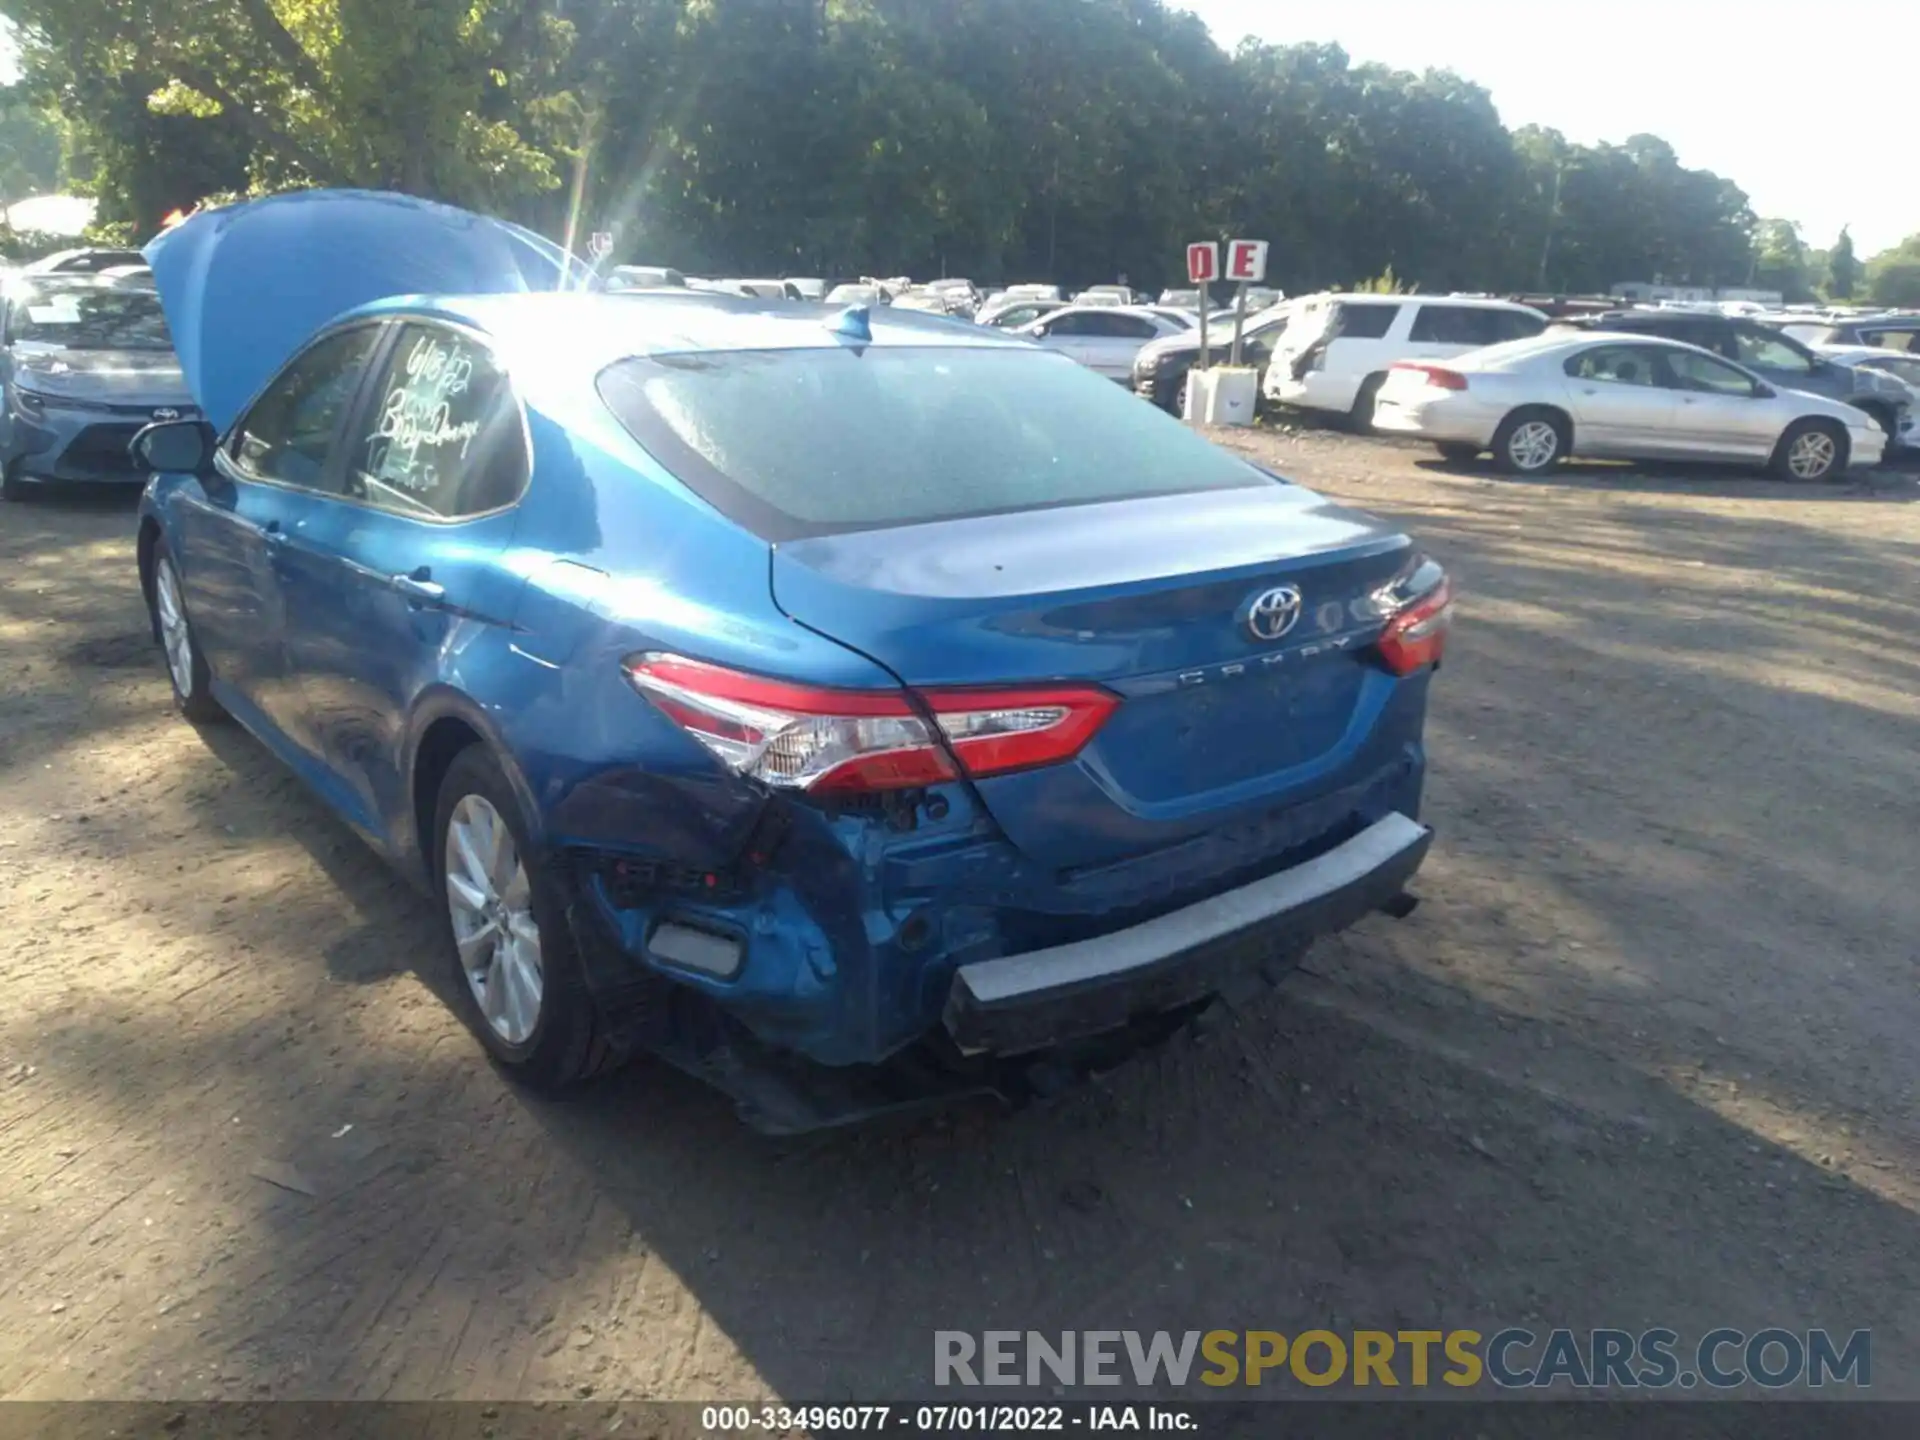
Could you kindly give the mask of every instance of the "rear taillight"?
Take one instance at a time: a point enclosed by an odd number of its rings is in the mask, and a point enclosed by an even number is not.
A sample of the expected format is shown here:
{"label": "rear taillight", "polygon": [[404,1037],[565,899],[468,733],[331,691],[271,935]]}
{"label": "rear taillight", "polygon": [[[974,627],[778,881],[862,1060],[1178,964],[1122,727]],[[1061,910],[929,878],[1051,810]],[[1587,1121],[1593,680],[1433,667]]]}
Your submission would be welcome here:
{"label": "rear taillight", "polygon": [[1429,386],[1451,391],[1464,391],[1468,389],[1468,379],[1459,372],[1437,365],[1413,362],[1396,362],[1389,369],[1419,374]]}
{"label": "rear taillight", "polygon": [[1438,578],[1431,584],[1407,600],[1390,618],[1377,644],[1378,651],[1388,669],[1397,675],[1407,675],[1424,666],[1438,664],[1442,658],[1453,615],[1452,583],[1430,560],[1423,565]]}
{"label": "rear taillight", "polygon": [[1067,760],[1082,749],[1118,703],[1116,696],[1094,687],[1064,686],[906,691],[839,690],[792,684],[670,655],[643,655],[626,662],[630,682],[659,709],[735,772],[777,787],[820,793],[869,792],[922,786],[958,778],[955,760],[968,776],[981,777]]}

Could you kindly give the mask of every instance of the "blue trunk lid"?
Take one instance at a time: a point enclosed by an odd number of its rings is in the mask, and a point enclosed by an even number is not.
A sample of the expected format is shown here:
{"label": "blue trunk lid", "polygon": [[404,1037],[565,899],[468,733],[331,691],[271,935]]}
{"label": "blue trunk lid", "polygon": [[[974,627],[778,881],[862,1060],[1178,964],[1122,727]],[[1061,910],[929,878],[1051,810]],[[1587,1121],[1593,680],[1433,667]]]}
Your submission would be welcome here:
{"label": "blue trunk lid", "polygon": [[[1287,484],[971,518],[795,541],[775,547],[772,571],[774,597],[789,616],[873,658],[914,687],[1095,680],[1123,697],[1123,703],[1075,762],[981,781],[979,794],[1009,838],[1033,859],[1061,868],[1094,864],[1149,850],[1332,789],[1418,737],[1419,706],[1394,701],[1402,685],[1367,654],[1383,623],[1378,594],[1399,575],[1412,554],[1408,539],[1371,517]],[[1261,622],[1274,638],[1258,638],[1249,622],[1255,602],[1279,590],[1284,598]]]}

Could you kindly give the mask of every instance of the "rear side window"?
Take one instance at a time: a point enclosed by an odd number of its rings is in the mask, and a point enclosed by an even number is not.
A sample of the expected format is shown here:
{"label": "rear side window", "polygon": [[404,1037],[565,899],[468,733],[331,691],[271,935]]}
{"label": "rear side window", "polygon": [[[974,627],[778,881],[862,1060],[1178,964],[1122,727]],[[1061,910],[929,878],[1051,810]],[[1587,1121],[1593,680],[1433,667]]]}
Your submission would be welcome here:
{"label": "rear side window", "polygon": [[1484,307],[1453,306],[1441,304],[1425,304],[1420,307],[1411,326],[1409,339],[1414,342],[1486,346],[1537,335],[1544,327],[1544,321],[1521,312]]}
{"label": "rear side window", "polygon": [[1658,355],[1650,346],[1604,346],[1581,352],[1568,360],[1563,368],[1571,378],[1646,386],[1656,385],[1655,363]]}
{"label": "rear side window", "polygon": [[1337,338],[1360,339],[1377,339],[1387,336],[1401,307],[1394,304],[1342,304],[1337,307],[1334,333]]}
{"label": "rear side window", "polygon": [[1530,338],[1544,332],[1547,322],[1544,317],[1517,310],[1490,310],[1485,313],[1491,317],[1491,323],[1497,337],[1493,343],[1501,343],[1508,340]]}
{"label": "rear side window", "polygon": [[1270,478],[1065,356],[1032,347],[879,347],[707,353],[626,359],[601,372],[599,394],[624,427],[679,480],[728,517],[770,541],[998,513],[1271,484]]}
{"label": "rear side window", "polygon": [[365,418],[369,433],[360,437],[349,458],[348,493],[383,509],[427,518],[456,519],[497,510],[518,498],[528,475],[527,449],[518,406],[506,376],[483,345],[469,335],[442,326],[414,323],[402,326]]}

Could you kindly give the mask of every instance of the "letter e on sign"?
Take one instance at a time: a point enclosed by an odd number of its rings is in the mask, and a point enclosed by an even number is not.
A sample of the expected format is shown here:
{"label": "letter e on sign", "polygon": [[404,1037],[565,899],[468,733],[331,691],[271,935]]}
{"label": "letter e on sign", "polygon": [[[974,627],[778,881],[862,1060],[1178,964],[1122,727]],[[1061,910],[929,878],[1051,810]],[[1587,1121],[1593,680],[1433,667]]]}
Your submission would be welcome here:
{"label": "letter e on sign", "polygon": [[1218,279],[1218,246],[1211,242],[1200,242],[1187,245],[1187,268],[1189,282],[1195,284],[1211,283]]}
{"label": "letter e on sign", "polygon": [[1236,282],[1257,282],[1265,279],[1268,241],[1235,240],[1229,243],[1227,279]]}

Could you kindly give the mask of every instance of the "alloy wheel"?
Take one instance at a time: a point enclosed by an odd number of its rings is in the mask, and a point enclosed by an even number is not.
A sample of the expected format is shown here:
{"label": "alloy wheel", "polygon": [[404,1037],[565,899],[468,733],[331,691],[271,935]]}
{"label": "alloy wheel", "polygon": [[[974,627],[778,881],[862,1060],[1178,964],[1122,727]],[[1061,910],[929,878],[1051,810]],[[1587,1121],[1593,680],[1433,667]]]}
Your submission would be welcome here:
{"label": "alloy wheel", "polygon": [[1797,478],[1804,480],[1815,480],[1824,477],[1834,466],[1837,456],[1836,446],[1832,436],[1821,430],[1810,430],[1796,437],[1789,448],[1787,463],[1789,471]]}
{"label": "alloy wheel", "polygon": [[512,1045],[525,1044],[539,1022],[544,982],[540,931],[532,911],[532,887],[506,822],[491,802],[477,794],[467,794],[455,806],[448,820],[443,865],[450,918],[462,972],[486,1022],[501,1039]]}
{"label": "alloy wheel", "polygon": [[1543,469],[1556,458],[1560,443],[1558,433],[1552,424],[1543,420],[1528,420],[1516,427],[1508,441],[1508,453],[1516,467],[1524,471]]}
{"label": "alloy wheel", "polygon": [[189,697],[193,691],[193,657],[192,640],[177,575],[170,559],[161,558],[155,574],[155,600],[160,636],[172,682],[180,695]]}

